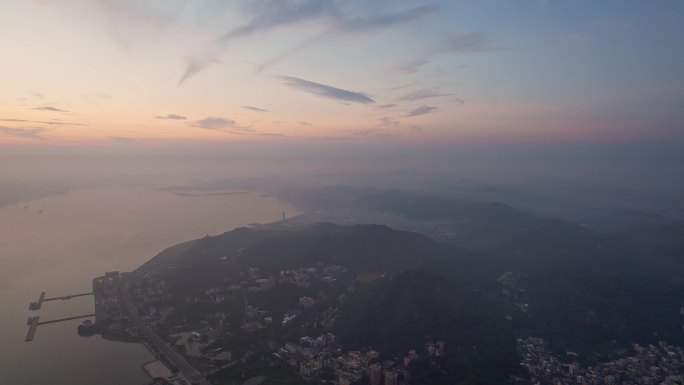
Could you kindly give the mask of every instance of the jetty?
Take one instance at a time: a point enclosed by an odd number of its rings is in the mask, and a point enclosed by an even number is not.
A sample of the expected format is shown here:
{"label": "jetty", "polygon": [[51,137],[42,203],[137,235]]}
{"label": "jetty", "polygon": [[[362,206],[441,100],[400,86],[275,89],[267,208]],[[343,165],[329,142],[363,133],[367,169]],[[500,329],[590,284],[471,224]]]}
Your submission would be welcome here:
{"label": "jetty", "polygon": [[28,318],[27,323],[29,325],[29,329],[26,336],[25,341],[29,342],[33,340],[38,326],[42,325],[55,323],[85,318],[95,317],[95,314],[88,314],[84,315],[81,315],[51,320],[40,322],[40,316],[32,316]]}
{"label": "jetty", "polygon": [[[40,322],[40,316],[30,316],[27,321],[29,328],[24,341],[29,342],[33,340],[38,326],[42,325],[68,321],[77,319],[95,317],[95,314],[86,314],[84,315],[80,315],[56,319],[44,321]],[[37,301],[30,303],[29,308],[31,310],[38,310],[42,307],[42,303],[48,301],[63,300],[67,300],[78,297],[93,295],[94,292],[74,294],[56,297],[46,297],[46,292],[42,291]]]}
{"label": "jetty", "polygon": [[40,295],[38,301],[30,303],[29,308],[31,310],[38,310],[42,307],[42,303],[47,301],[62,300],[67,300],[78,297],[86,296],[95,294],[94,292],[74,294],[70,295],[56,297],[46,298],[46,292],[42,291]]}
{"label": "jetty", "polygon": [[39,321],[40,316],[33,316],[28,318],[27,324],[29,325],[29,329],[25,339],[26,342],[32,341],[35,335],[35,333],[37,329]]}

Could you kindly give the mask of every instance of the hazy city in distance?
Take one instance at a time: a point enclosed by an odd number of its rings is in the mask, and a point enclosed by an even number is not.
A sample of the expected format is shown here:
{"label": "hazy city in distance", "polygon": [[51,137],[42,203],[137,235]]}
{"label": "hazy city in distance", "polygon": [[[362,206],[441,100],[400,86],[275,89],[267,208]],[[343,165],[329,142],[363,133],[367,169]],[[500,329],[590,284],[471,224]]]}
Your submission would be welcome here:
{"label": "hazy city in distance", "polygon": [[367,385],[627,385],[684,384],[684,48],[684,3],[678,1],[446,0],[5,0],[0,13],[0,286],[0,385],[275,385],[292,384]]}

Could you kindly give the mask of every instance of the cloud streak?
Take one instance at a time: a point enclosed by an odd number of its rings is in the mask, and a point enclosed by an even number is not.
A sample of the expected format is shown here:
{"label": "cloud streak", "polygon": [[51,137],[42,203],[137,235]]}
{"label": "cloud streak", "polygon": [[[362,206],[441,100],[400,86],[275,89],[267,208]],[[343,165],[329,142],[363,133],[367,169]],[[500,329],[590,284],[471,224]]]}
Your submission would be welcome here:
{"label": "cloud streak", "polygon": [[187,117],[181,115],[173,114],[166,114],[168,115],[160,116],[156,116],[155,119],[168,120],[187,120]]}
{"label": "cloud streak", "polygon": [[209,117],[196,121],[193,126],[209,130],[224,131],[234,126],[237,123],[233,120],[220,117]]}
{"label": "cloud streak", "polygon": [[350,91],[323,84],[310,81],[299,78],[288,76],[279,76],[283,83],[289,87],[321,97],[348,102],[367,104],[375,103],[374,100],[362,93]]}
{"label": "cloud streak", "polygon": [[52,125],[62,125],[83,126],[88,126],[85,124],[68,122],[56,121],[36,121],[32,120],[16,119],[11,119],[7,118],[9,119],[0,119],[0,121],[6,122],[27,123],[34,123]]}
{"label": "cloud streak", "polygon": [[379,7],[375,4],[369,5],[362,3],[337,0],[253,0],[244,8],[249,18],[247,22],[229,31],[214,41],[198,54],[193,56],[188,62],[177,85],[182,85],[186,80],[198,73],[211,63],[217,61],[228,50],[230,43],[235,40],[271,30],[283,26],[300,24],[313,21],[323,21],[327,23],[326,31],[319,33],[261,65],[258,70],[261,71],[288,56],[307,47],[320,40],[335,33],[360,33],[385,28],[419,19],[437,11],[437,5],[430,4],[401,9],[391,8],[384,6]]}
{"label": "cloud streak", "polygon": [[0,126],[0,133],[9,136],[30,139],[43,140],[47,139],[40,135],[48,129],[38,127],[14,128],[12,127]]}
{"label": "cloud streak", "polygon": [[414,91],[407,94],[398,98],[397,101],[414,101],[438,97],[452,96],[453,94],[449,93],[445,93],[434,89],[421,89]]}
{"label": "cloud streak", "polygon": [[393,126],[397,126],[400,124],[399,121],[391,117],[380,117],[382,118],[378,118],[378,124],[376,124],[376,127]]}
{"label": "cloud streak", "polygon": [[428,114],[436,111],[440,109],[438,107],[430,106],[426,106],[424,105],[411,110],[407,112],[406,116],[409,117],[413,117]]}
{"label": "cloud streak", "polygon": [[279,62],[293,55],[298,52],[302,51],[307,48],[331,36],[332,32],[326,32],[309,38],[290,48],[274,57],[261,64],[257,68],[257,72],[260,73],[272,67]]}
{"label": "cloud streak", "polygon": [[244,106],[244,108],[252,111],[259,112],[270,112],[269,110],[253,106]]}
{"label": "cloud streak", "polygon": [[208,117],[203,119],[199,120],[192,124],[192,126],[215,131],[224,132],[222,133],[244,136],[279,137],[286,137],[282,134],[257,130],[250,127],[239,126],[236,121],[220,117]]}
{"label": "cloud streak", "polygon": [[58,112],[65,113],[71,111],[64,110],[56,107],[50,106],[42,106],[40,107],[35,107],[31,109],[36,110],[43,111]]}
{"label": "cloud streak", "polygon": [[397,104],[391,103],[393,104],[389,104],[379,105],[375,108],[382,109],[388,109],[392,108],[397,107]]}
{"label": "cloud streak", "polygon": [[396,67],[397,70],[404,73],[412,73],[416,72],[423,66],[430,62],[436,56],[444,54],[467,54],[491,52],[501,50],[504,48],[493,46],[485,34],[477,32],[469,32],[450,37],[439,42],[424,50],[418,55],[419,59],[413,59],[402,64]]}

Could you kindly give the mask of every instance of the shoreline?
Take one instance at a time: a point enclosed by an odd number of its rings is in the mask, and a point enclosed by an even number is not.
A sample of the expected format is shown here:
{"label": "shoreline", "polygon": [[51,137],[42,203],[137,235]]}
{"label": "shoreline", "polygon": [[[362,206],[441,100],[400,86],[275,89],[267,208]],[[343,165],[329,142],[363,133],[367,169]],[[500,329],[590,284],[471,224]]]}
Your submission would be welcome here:
{"label": "shoreline", "polygon": [[[121,188],[100,187],[71,190],[67,193],[28,202],[33,209],[43,208],[44,214],[36,215],[30,209],[26,213],[20,204],[2,210],[7,227],[4,235],[9,242],[0,255],[7,264],[5,274],[17,284],[3,293],[18,315],[7,318],[8,325],[3,336],[24,346],[26,303],[23,298],[34,298],[42,290],[57,293],[81,292],[90,287],[91,279],[109,270],[122,270],[135,271],[161,251],[190,239],[198,239],[207,234],[217,235],[254,222],[271,223],[278,220],[283,209],[290,213],[300,212],[288,203],[275,197],[265,197],[257,191],[220,196],[185,199],[146,187]],[[78,358],[87,345],[95,349],[94,357],[107,350],[110,342],[122,342],[126,345],[140,342],[107,333],[95,338],[78,337],[76,324],[69,324],[65,330],[64,337],[46,336],[61,342],[43,347],[39,355],[47,358],[62,354],[68,357],[73,352]],[[122,376],[111,375],[101,383],[106,385],[127,382],[119,379],[147,378],[146,374],[139,371],[140,357],[153,357],[147,348],[132,347],[131,359],[117,359]],[[48,366],[33,373],[34,378],[53,378],[63,382],[91,379],[90,373],[78,374],[50,370]],[[2,364],[0,370],[20,383],[25,377],[22,371]],[[71,307],[75,312],[93,310],[91,299]],[[61,312],[62,305],[40,312],[49,319],[53,311]],[[128,348],[115,348],[117,354],[127,354]],[[24,354],[17,359],[22,364],[26,359]],[[38,332],[38,345],[44,340]],[[30,233],[20,232],[21,229],[31,229]],[[57,234],[49,238],[43,234]],[[35,240],[28,245],[28,237]],[[59,261],[67,261],[58,265],[52,265]],[[131,367],[128,361],[137,361]]]}

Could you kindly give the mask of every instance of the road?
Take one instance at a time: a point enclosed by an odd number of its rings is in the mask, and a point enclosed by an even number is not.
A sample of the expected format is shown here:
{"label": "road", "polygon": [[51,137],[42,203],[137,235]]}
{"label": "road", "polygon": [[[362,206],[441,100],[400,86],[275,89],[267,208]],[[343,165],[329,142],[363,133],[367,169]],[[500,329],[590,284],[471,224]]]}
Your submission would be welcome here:
{"label": "road", "polygon": [[154,331],[147,327],[139,316],[137,309],[129,293],[127,283],[121,284],[121,294],[131,321],[139,330],[143,337],[160,352],[164,354],[168,360],[172,362],[184,375],[194,383],[200,385],[212,385],[206,379],[204,375],[195,369],[191,364],[186,361],[184,357],[174,350],[161,339]]}

